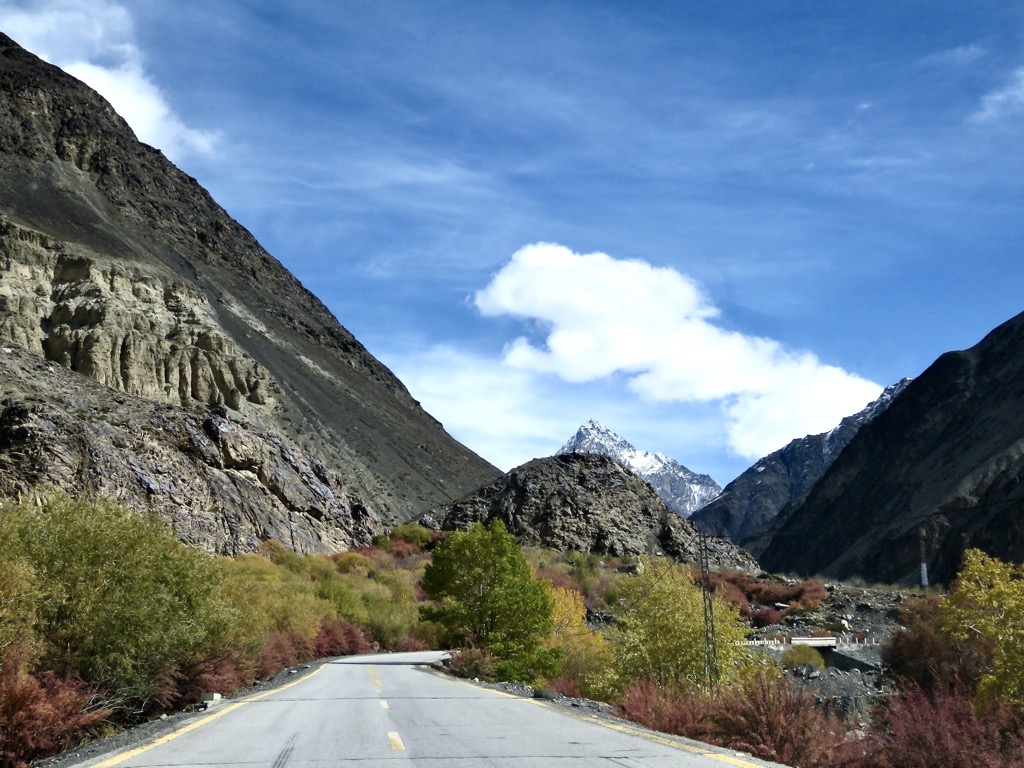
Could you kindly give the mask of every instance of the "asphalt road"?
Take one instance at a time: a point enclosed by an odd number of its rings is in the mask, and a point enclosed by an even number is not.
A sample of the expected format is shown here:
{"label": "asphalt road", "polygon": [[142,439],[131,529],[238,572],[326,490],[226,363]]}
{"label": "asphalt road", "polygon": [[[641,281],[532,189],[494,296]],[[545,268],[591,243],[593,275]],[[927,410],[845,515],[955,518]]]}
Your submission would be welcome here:
{"label": "asphalt road", "polygon": [[129,751],[94,758],[80,765],[95,768],[177,766],[266,766],[273,768],[343,765],[366,766],[400,764],[435,768],[485,766],[505,768],[608,766],[663,768],[760,768],[773,765],[744,755],[646,731],[620,722],[586,716],[555,705],[510,695],[446,677],[421,665],[440,656],[437,652],[353,657],[326,663],[310,674],[281,688],[218,706],[182,723],[175,731]]}

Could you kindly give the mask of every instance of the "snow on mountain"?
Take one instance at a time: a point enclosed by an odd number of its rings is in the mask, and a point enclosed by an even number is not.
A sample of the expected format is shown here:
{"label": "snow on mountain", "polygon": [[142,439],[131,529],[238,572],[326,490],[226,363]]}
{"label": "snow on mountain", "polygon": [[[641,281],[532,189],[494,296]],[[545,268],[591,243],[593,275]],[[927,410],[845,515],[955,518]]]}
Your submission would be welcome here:
{"label": "snow on mountain", "polygon": [[691,518],[698,527],[715,536],[724,537],[750,548],[756,555],[763,544],[754,541],[775,519],[786,508],[799,503],[811,490],[861,428],[881,414],[909,383],[908,378],[886,388],[880,396],[858,413],[846,417],[831,431],[795,439],[784,447],[760,459],[727,485],[720,495]]}
{"label": "snow on mountain", "polygon": [[590,419],[558,450],[556,455],[574,453],[595,453],[604,455],[631,469],[650,484],[670,508],[685,518],[715,498],[721,491],[721,487],[708,475],[694,473],[674,460],[662,454],[638,450],[628,442],[598,422]]}

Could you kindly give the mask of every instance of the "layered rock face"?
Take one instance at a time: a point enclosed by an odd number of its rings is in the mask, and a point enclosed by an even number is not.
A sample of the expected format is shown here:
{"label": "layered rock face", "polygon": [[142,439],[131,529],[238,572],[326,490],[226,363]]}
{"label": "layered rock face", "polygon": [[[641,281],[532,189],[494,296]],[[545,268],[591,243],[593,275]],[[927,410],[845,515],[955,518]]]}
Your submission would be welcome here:
{"label": "layered rock face", "polygon": [[382,527],[371,506],[350,491],[340,476],[279,435],[256,429],[221,407],[202,412],[119,393],[16,347],[0,345],[0,379],[3,383],[3,398],[0,402],[0,494],[12,498],[51,489],[106,496],[165,519],[181,541],[229,556],[254,549],[265,539],[277,539],[299,552],[344,550],[353,544],[365,544]]}
{"label": "layered rock face", "polygon": [[[202,188],[155,149],[138,142],[128,126],[94,91],[0,36],[0,339],[104,385],[110,392],[192,411],[201,424],[209,407],[223,408],[229,419],[289,445],[344,480],[344,487],[385,524],[408,520],[499,475],[498,470],[452,439],[414,400],[400,381],[343,328],[328,310],[214,202]],[[325,547],[339,545],[346,535],[320,537]]]}
{"label": "layered rock face", "polygon": [[784,509],[792,508],[801,502],[862,427],[879,416],[909,383],[909,378],[885,388],[880,397],[856,414],[844,418],[837,427],[830,431],[793,440],[783,448],[761,459],[727,485],[720,495],[695,513],[691,519],[699,528],[717,536],[727,537],[757,555],[763,547],[762,534]]}
{"label": "layered rock face", "polygon": [[1024,527],[1021,516],[1024,474],[1024,315],[1019,315],[996,329],[972,349],[945,354],[906,387],[885,412],[858,432],[800,506],[796,507],[773,534],[761,558],[765,567],[778,571],[846,577],[858,575],[874,582],[915,581],[919,568],[919,541],[922,528],[925,535],[927,564],[933,581],[946,582],[954,576],[964,548],[972,546],[1013,562],[1024,562]]}
{"label": "layered rock face", "polygon": [[[607,456],[591,453],[570,453],[528,462],[462,500],[435,508],[422,523],[447,530],[458,530],[499,518],[523,545],[606,554],[614,556],[664,555],[682,562],[699,563],[698,535],[693,526],[668,507],[646,481]],[[754,570],[758,565],[748,553],[728,542],[716,538],[709,546],[709,559],[713,568]]]}
{"label": "layered rock face", "polygon": [[195,403],[226,406],[240,412],[247,403],[265,407],[274,401],[275,382],[221,330],[206,295],[186,281],[137,265],[125,264],[81,245],[62,242],[15,224],[0,215],[0,337],[117,390],[163,402],[187,406]]}

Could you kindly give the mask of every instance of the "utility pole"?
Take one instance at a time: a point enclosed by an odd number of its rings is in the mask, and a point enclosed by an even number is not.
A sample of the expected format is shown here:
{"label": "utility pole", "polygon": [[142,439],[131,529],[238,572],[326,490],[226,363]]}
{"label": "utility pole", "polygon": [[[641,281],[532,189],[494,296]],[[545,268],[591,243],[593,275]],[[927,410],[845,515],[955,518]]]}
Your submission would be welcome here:
{"label": "utility pole", "polygon": [[705,678],[709,693],[718,687],[719,680],[719,672],[715,634],[713,605],[709,563],[708,544],[708,535],[700,530],[698,534],[703,602],[705,637]]}
{"label": "utility pole", "polygon": [[926,530],[923,525],[919,530],[920,562],[920,585],[922,589],[927,588],[929,584],[926,557],[926,551],[927,547],[926,540]]}

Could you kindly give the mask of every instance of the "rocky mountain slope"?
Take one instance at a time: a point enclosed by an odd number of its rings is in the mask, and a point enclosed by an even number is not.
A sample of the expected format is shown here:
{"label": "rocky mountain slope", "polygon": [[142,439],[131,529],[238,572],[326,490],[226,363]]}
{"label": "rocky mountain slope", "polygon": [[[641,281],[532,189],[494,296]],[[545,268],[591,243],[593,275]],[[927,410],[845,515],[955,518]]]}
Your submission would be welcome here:
{"label": "rocky mountain slope", "polygon": [[669,507],[685,518],[715,498],[721,491],[721,487],[708,475],[695,473],[663,454],[638,450],[625,440],[598,422],[589,419],[558,451],[557,455],[576,453],[595,453],[607,456],[628,467],[650,484]]}
{"label": "rocky mountain slope", "polygon": [[752,540],[787,506],[798,504],[824,474],[861,427],[881,414],[911,380],[905,379],[886,388],[880,396],[858,413],[843,419],[837,427],[828,432],[796,439],[784,447],[759,460],[730,483],[719,496],[697,511],[691,519],[699,527],[714,535],[728,538],[757,552],[757,542]]}
{"label": "rocky mountain slope", "polygon": [[118,392],[15,346],[0,346],[0,378],[4,395],[0,403],[0,487],[5,495],[32,493],[33,489],[58,489],[73,493],[84,492],[117,499],[136,509],[152,511],[168,522],[181,541],[221,553],[236,554],[256,548],[263,539],[273,538],[298,551],[340,550],[369,541],[382,525],[372,507],[347,488],[342,477],[276,433],[254,428],[224,406],[203,412]]}
{"label": "rocky mountain slope", "polygon": [[[0,36],[0,339],[106,386],[110,403],[96,413],[113,411],[118,397],[128,396],[188,410],[202,423],[208,406],[223,408],[229,419],[287,443],[343,479],[348,493],[385,522],[407,519],[496,477],[499,471],[448,436],[390,372],[191,178],[172,165],[158,150],[138,142],[128,125],[91,89]],[[52,392],[36,393],[44,405]]]}
{"label": "rocky mountain slope", "polygon": [[[694,527],[669,508],[644,480],[611,458],[595,453],[571,453],[530,461],[460,500],[437,508],[420,522],[446,530],[466,529],[474,523],[500,519],[523,545],[623,556],[662,554],[684,562],[699,563],[698,536]],[[748,553],[727,541],[713,539],[708,556],[713,568],[754,570],[758,566]]]}
{"label": "rocky mountain slope", "polygon": [[918,574],[920,528],[925,530],[928,564],[933,581],[948,581],[954,574],[965,546],[973,546],[1014,562],[1024,561],[1024,484],[1024,313],[999,326],[969,350],[946,353],[914,380],[880,417],[862,428],[810,493],[773,534],[761,562],[770,570],[846,577],[857,575],[873,581],[912,581]]}

